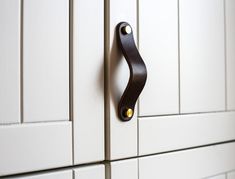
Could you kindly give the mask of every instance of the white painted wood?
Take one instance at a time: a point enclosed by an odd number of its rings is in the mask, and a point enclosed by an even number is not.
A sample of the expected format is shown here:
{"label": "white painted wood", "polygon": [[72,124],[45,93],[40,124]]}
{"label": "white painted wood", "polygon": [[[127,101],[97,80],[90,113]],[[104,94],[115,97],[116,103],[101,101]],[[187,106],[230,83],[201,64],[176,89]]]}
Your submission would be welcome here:
{"label": "white painted wood", "polygon": [[183,151],[158,155],[148,157],[144,157],[139,159],[139,179],[158,179],[156,178],[165,179],[170,179],[174,178],[185,179],[196,179],[203,178],[225,172],[231,170],[235,168],[235,158],[230,156],[235,156],[235,143],[231,143],[227,144],[219,145],[216,146],[206,147],[190,150]]}
{"label": "white painted wood", "polygon": [[30,172],[38,170],[60,167],[72,165],[72,126],[71,122],[54,122],[50,123],[36,123],[32,124],[10,125],[0,126],[0,139],[1,143],[0,152],[0,176],[25,172]]}
{"label": "white painted wood", "polygon": [[224,175],[220,175],[212,177],[206,178],[209,179],[227,179],[226,176],[227,175],[222,174]]}
{"label": "white painted wood", "polygon": [[20,120],[20,0],[1,0],[0,3],[0,46],[0,82],[1,86],[0,91],[0,123],[18,123]]}
{"label": "white painted wood", "polygon": [[[106,167],[108,175],[107,179],[139,179],[138,176],[138,159],[131,159],[127,160],[120,161],[114,162],[112,162]],[[146,177],[145,179],[147,179]]]}
{"label": "white painted wood", "polygon": [[73,50],[73,83],[74,81],[73,87],[74,131],[74,160],[75,164],[98,161],[104,160],[104,82],[103,84],[104,73],[104,6],[103,2],[96,0],[91,2],[86,0],[74,0],[73,5],[74,9]]}
{"label": "white painted wood", "polygon": [[23,40],[24,45],[23,48],[23,74],[24,78],[23,80],[24,88],[23,86],[24,98],[24,122],[48,121],[69,120],[69,0],[24,0]]}
{"label": "white painted wood", "polygon": [[235,1],[233,0],[227,0],[225,1],[226,7],[226,38],[227,64],[227,108],[230,110],[234,110],[235,108],[235,79],[234,81],[235,73]]}
{"label": "white painted wood", "polygon": [[73,174],[72,170],[64,170],[66,171],[47,172],[40,174],[31,174],[13,177],[6,177],[6,179],[8,178],[9,179],[73,179]]}
{"label": "white painted wood", "polygon": [[139,155],[143,155],[162,152],[169,151],[197,146],[226,141],[233,140],[235,139],[235,132],[234,128],[235,124],[235,112],[223,112],[219,113],[198,114],[188,115],[165,116],[161,117],[152,117],[144,119],[139,119]]}
{"label": "white painted wood", "polygon": [[128,66],[118,46],[117,45],[115,28],[118,23],[125,21],[131,24],[135,37],[137,33],[136,22],[137,11],[136,13],[137,5],[135,0],[118,0],[120,1],[112,0],[108,0],[106,3],[106,38],[106,52],[105,56],[107,84],[106,87],[106,119],[107,123],[106,136],[107,134],[106,143],[106,159],[118,159],[128,157],[137,156],[137,113],[136,111],[131,121],[127,122],[123,122],[118,118],[117,113],[118,103],[125,88],[127,84],[129,77],[129,71]]}
{"label": "white painted wood", "polygon": [[141,95],[139,102],[139,115],[142,116],[153,115],[172,114],[179,113],[179,100],[178,67],[178,0],[139,0],[139,45],[140,53],[147,67],[148,75],[146,85]]}
{"label": "white painted wood", "polygon": [[235,179],[235,171],[233,172],[229,172],[227,175],[227,179]]}
{"label": "white painted wood", "polygon": [[82,167],[75,169],[74,168],[75,178],[73,179],[105,179],[105,169],[104,165],[93,165],[95,166]]}
{"label": "white painted wood", "polygon": [[180,26],[180,78],[181,112],[184,113],[198,112],[213,111],[218,111],[225,110],[225,68],[224,35],[224,7],[223,0],[182,0],[179,2]]}

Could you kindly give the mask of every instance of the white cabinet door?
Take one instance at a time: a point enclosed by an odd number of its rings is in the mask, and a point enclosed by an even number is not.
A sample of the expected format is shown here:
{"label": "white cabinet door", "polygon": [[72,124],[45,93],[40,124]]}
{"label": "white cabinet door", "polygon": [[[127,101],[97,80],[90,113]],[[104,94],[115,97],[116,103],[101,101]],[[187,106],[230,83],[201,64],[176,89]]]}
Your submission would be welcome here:
{"label": "white cabinet door", "polygon": [[74,179],[105,179],[105,169],[104,165],[93,165],[95,166],[80,167],[76,169],[74,169]]}
{"label": "white cabinet door", "polygon": [[0,125],[0,141],[1,145],[0,152],[0,176],[5,175],[47,169],[72,165],[72,123],[69,119],[69,0],[33,0],[25,0],[22,5],[17,1],[13,0],[5,1],[0,1],[1,7],[0,20],[4,26],[1,30],[1,46],[4,46],[1,58],[1,77],[4,87],[1,91],[1,123],[17,123],[19,124]]}
{"label": "white cabinet door", "polygon": [[[224,5],[224,0],[141,0],[135,1],[129,0],[124,2],[115,0],[108,0],[106,4],[106,48],[106,98],[107,144],[107,159],[118,159],[164,152],[234,140],[235,134],[233,127],[235,115],[233,108],[234,84],[233,75],[234,67],[233,63],[234,33],[234,20],[233,2],[228,0]],[[115,32],[115,27],[122,21],[128,22],[132,27],[135,41],[139,48],[140,53],[147,66],[148,75],[146,84],[136,106],[133,118],[127,122],[122,122],[117,115],[118,104],[129,79],[129,68],[117,43]]]}
{"label": "white cabinet door", "polygon": [[0,80],[4,87],[0,89],[0,144],[0,176],[68,166],[76,164],[104,161],[104,91],[103,87],[104,33],[104,4],[97,0],[91,3],[85,0],[77,0],[73,1],[67,0],[25,0],[22,4],[16,0],[2,1],[0,3],[0,21],[3,26],[0,30],[1,43],[0,68]]}

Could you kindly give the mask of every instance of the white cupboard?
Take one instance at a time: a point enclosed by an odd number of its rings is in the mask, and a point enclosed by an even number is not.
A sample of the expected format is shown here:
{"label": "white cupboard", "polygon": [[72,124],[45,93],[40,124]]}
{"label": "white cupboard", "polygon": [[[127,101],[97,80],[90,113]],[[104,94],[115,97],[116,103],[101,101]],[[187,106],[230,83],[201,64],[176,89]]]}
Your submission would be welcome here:
{"label": "white cupboard", "polygon": [[[125,2],[113,0],[108,0],[106,4],[106,26],[106,51],[105,55],[106,71],[106,119],[107,123],[106,152],[106,159],[113,160],[172,151],[220,143],[235,140],[235,115],[233,107],[233,97],[235,93],[233,87],[234,60],[233,56],[234,48],[234,30],[233,26],[234,12],[234,1],[214,0],[159,0],[155,1],[149,0],[130,1]],[[125,123],[118,118],[118,105],[130,75],[128,66],[123,56],[121,49],[117,44],[115,33],[117,23],[127,21],[132,27],[132,31],[141,56],[146,64],[148,73],[146,85],[137,102],[133,118]]]}
{"label": "white cupboard", "polygon": [[[1,59],[1,69],[1,73],[8,69],[7,74],[0,74],[4,76],[3,81],[9,90],[1,90],[1,96],[4,95],[3,101],[11,102],[7,105],[4,105],[1,109],[1,120],[7,120],[7,124],[0,125],[0,139],[1,143],[0,156],[0,175],[5,175],[72,165],[72,123],[69,119],[69,39],[69,5],[68,0],[61,0],[57,2],[57,6],[54,7],[55,1],[51,0],[47,1],[30,1],[26,0],[22,3],[14,0],[10,0],[7,2],[1,0],[1,15],[1,20],[3,18],[11,24],[3,24],[5,29],[5,36],[7,31],[10,33],[1,40],[2,44],[14,43],[7,53],[18,55],[14,57],[11,55]],[[17,11],[10,15],[4,14],[11,7],[15,7]],[[10,38],[15,37],[13,42]],[[12,82],[14,85],[9,86]],[[10,104],[14,100],[14,104]],[[52,8],[54,13],[51,13]]]}
{"label": "white cupboard", "polygon": [[[50,179],[54,178],[83,179],[95,178],[100,179],[154,179],[158,178],[165,179],[233,179],[235,167],[235,95],[235,23],[235,0],[95,0],[91,1],[83,0],[0,0],[0,150],[0,177],[35,179]],[[119,31],[126,35],[132,35],[135,43],[147,67],[147,83],[130,114],[133,119],[123,122],[119,117],[118,104],[128,83],[133,77],[131,63],[124,58],[130,51],[123,52],[118,43],[117,26],[121,22],[128,22],[132,28]]]}
{"label": "white cupboard", "polygon": [[[103,86],[104,72],[103,63],[104,55],[104,23],[103,14],[104,4],[97,1],[91,6],[89,2],[82,0],[41,0],[6,0],[1,0],[0,5],[0,19],[1,25],[0,32],[0,53],[0,78],[1,82],[0,97],[0,176],[66,167],[86,163],[99,162],[104,160],[104,90]],[[97,31],[92,31],[95,26]]]}

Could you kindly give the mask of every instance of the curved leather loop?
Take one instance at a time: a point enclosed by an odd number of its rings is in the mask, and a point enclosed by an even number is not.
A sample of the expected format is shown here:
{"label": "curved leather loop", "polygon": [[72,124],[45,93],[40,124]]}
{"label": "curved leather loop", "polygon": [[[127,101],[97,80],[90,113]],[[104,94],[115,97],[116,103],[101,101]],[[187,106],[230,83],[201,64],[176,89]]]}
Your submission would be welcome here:
{"label": "curved leather loop", "polygon": [[[144,61],[143,61],[135,44],[133,35],[131,27],[127,22],[122,22],[117,25],[116,30],[117,36],[117,40],[123,54],[128,64],[130,71],[130,75],[128,83],[126,88],[119,102],[118,108],[118,112],[119,118],[123,121],[129,121],[133,116],[136,102],[145,85],[147,77],[147,70]],[[128,27],[129,32],[125,32],[125,27]],[[131,115],[127,115],[128,111],[130,111]]]}

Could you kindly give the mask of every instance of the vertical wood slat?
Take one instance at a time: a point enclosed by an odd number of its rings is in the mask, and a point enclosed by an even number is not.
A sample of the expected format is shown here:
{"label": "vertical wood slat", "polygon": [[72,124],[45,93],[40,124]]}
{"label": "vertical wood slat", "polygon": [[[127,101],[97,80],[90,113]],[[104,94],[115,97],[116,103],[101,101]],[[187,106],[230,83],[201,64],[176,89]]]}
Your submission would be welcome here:
{"label": "vertical wood slat", "polygon": [[0,0],[0,25],[1,23],[0,32],[0,86],[1,84],[0,91],[0,124],[15,123],[20,123],[20,0]]}
{"label": "vertical wood slat", "polygon": [[100,161],[104,160],[104,17],[104,4],[99,0],[93,0],[92,2],[85,0],[74,0],[73,3],[73,66],[73,111],[74,133],[74,163],[78,164],[90,162]]}
{"label": "vertical wood slat", "polygon": [[69,119],[69,0],[24,0],[23,33],[23,88],[24,122],[52,121],[67,120]]}
{"label": "vertical wood slat", "polygon": [[225,12],[226,22],[226,49],[227,55],[226,53],[227,61],[227,106],[228,110],[235,110],[235,65],[235,1],[233,0],[225,0],[225,6],[226,14]]}
{"label": "vertical wood slat", "polygon": [[166,0],[162,1],[150,0],[139,0],[139,45],[140,53],[147,67],[148,75],[146,85],[140,97],[139,104],[139,115],[142,116],[156,115],[173,114],[179,113],[179,92],[178,57],[178,0]]}
{"label": "vertical wood slat", "polygon": [[221,111],[225,110],[225,68],[224,35],[224,5],[222,0],[181,0],[179,5],[180,31],[180,80],[181,102],[181,112],[184,113],[202,112],[215,111]]}

